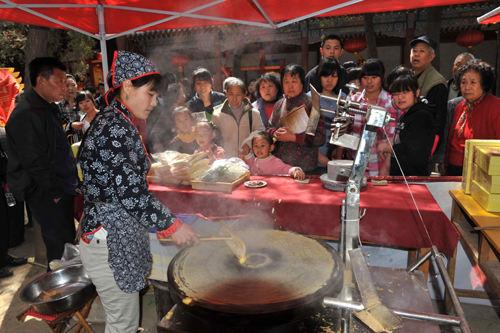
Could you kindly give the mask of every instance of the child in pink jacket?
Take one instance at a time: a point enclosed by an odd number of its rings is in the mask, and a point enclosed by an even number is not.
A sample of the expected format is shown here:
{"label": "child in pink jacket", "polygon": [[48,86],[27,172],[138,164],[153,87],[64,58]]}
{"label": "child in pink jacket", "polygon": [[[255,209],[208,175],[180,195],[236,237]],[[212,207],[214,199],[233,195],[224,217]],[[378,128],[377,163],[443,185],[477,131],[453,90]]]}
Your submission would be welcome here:
{"label": "child in pink jacket", "polygon": [[248,145],[244,145],[243,152],[240,157],[248,164],[252,175],[267,175],[288,174],[295,178],[302,180],[305,178],[305,172],[299,167],[294,167],[284,163],[282,160],[270,154],[274,149],[274,144],[270,133],[263,131],[255,135],[252,141],[252,149],[255,156],[254,158],[250,152],[250,148]]}

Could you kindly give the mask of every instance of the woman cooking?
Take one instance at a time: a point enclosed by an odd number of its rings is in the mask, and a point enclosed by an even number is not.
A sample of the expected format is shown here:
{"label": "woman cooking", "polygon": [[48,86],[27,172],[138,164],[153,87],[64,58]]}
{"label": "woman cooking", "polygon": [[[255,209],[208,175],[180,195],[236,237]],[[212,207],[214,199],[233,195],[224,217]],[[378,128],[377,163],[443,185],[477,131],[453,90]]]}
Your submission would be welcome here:
{"label": "woman cooking", "polygon": [[447,165],[447,175],[452,176],[462,176],[465,141],[471,139],[500,139],[500,99],[488,93],[493,84],[495,79],[494,70],[490,65],[478,59],[468,62],[459,69],[455,76],[455,82],[460,85],[461,94],[465,99],[455,108],[448,138],[446,159]]}
{"label": "woman cooking", "polygon": [[138,132],[132,122],[136,118],[145,120],[156,104],[157,92],[161,77],[157,67],[149,60],[139,55],[124,51],[117,51],[114,56],[113,64],[108,75],[108,84],[111,88],[106,96],[108,105],[96,117],[87,131],[82,143],[79,158],[83,174],[84,216],[81,223],[81,240],[80,244],[81,258],[86,272],[91,278],[101,298],[106,314],[106,332],[136,333],[139,322],[139,291],[146,286],[145,276],[150,272],[152,259],[147,228],[156,226],[158,239],[171,236],[176,244],[196,244],[200,242],[194,230],[175,216],[153,195],[149,192],[146,177],[150,167],[150,162]]}

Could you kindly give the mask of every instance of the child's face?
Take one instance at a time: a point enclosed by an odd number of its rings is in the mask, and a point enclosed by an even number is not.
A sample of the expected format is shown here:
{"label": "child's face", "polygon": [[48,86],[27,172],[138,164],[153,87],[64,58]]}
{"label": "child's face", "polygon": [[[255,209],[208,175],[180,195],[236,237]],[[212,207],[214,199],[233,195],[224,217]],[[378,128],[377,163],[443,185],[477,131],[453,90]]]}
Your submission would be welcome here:
{"label": "child's face", "polygon": [[195,137],[197,142],[200,147],[204,147],[210,145],[215,137],[216,133],[212,131],[206,126],[196,126],[195,131]]}
{"label": "child's face", "polygon": [[174,121],[177,128],[181,133],[187,134],[191,133],[192,125],[192,119],[190,115],[186,112],[182,112],[177,114],[174,116]]}
{"label": "child's face", "polygon": [[270,145],[268,141],[265,138],[261,137],[257,137],[253,139],[253,143],[252,145],[253,151],[256,157],[260,159],[263,159],[269,156],[270,151],[274,150],[274,145]]}

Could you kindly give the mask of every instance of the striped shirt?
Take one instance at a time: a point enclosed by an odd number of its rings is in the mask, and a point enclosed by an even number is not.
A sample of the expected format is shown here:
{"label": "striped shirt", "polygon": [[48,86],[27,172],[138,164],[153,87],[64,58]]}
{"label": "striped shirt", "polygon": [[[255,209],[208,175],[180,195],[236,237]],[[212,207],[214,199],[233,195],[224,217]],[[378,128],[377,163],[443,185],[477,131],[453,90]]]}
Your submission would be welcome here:
{"label": "striped shirt", "polygon": [[[390,122],[385,128],[388,138],[385,135],[382,129],[379,129],[369,158],[366,174],[372,176],[377,176],[383,164],[383,161],[377,153],[377,145],[383,142],[387,142],[394,134],[396,122],[401,114],[400,110],[393,106],[391,95],[383,89],[382,89],[376,102],[374,105],[384,107],[395,120]],[[356,114],[352,126],[352,136],[361,137],[366,122],[365,120],[365,116]],[[357,151],[351,150],[349,152],[349,157],[354,160]],[[363,95],[356,100],[359,102],[367,103]]]}

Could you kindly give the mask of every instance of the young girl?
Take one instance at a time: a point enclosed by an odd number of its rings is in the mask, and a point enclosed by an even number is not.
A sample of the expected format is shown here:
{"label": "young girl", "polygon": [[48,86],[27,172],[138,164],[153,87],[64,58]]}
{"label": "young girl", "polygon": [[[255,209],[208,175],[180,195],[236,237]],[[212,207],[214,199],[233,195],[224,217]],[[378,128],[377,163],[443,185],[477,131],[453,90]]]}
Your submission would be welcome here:
{"label": "young girl", "polygon": [[[338,82],[346,82],[341,76],[343,75],[338,60],[328,57],[322,59],[319,63],[315,82],[313,84],[317,91],[323,95],[336,98],[340,93],[343,98],[347,97],[340,89],[342,88]],[[328,162],[332,159],[341,159],[343,152],[343,148],[334,146],[329,143],[332,135],[332,126],[334,115],[328,113],[324,113],[326,132],[326,139],[323,145],[318,150],[319,173],[326,173],[328,169],[326,169]],[[336,110],[336,102],[322,99],[320,101],[321,107],[333,110]],[[307,96],[311,96],[310,91]]]}
{"label": "young girl", "polygon": [[[368,59],[362,68],[360,78],[361,88],[364,90],[364,94],[359,94],[354,97],[354,101],[362,102],[373,105],[384,107],[391,115],[395,119],[399,118],[398,110],[393,107],[391,97],[389,93],[383,89],[385,74],[385,68],[382,62],[378,59]],[[367,174],[373,176],[383,175],[380,171],[382,168],[384,161],[383,157],[377,154],[377,145],[383,143],[387,143],[387,140],[393,136],[395,123],[390,121],[385,130],[389,138],[386,138],[381,128],[378,132],[376,140],[369,158]],[[351,134],[361,138],[366,121],[364,116],[360,115],[355,115]],[[356,151],[351,150],[349,156],[353,160],[356,155]]]}
{"label": "young girl", "polygon": [[175,125],[178,130],[178,134],[170,143],[168,147],[169,150],[177,151],[181,153],[192,154],[199,147],[196,141],[195,132],[193,124],[194,119],[191,113],[188,108],[184,107],[177,107],[173,112],[172,116],[174,120]]}
{"label": "young girl", "polygon": [[270,154],[275,148],[271,134],[268,132],[262,131],[255,135],[252,140],[252,149],[255,156],[254,158],[250,153],[250,149],[248,146],[244,146],[241,158],[250,166],[251,174],[254,175],[264,175],[289,174],[293,177],[302,180],[305,178],[305,172],[299,167],[294,167],[284,163],[283,161]]}
{"label": "young girl", "polygon": [[[411,74],[398,77],[391,86],[391,92],[395,105],[405,113],[398,119],[394,135],[390,142],[393,146],[394,151],[403,171],[406,176],[429,176],[429,172],[428,165],[432,150],[435,138],[435,134],[434,109],[427,104],[425,99],[419,100],[419,95],[418,82],[415,76]],[[390,159],[386,157],[381,173],[386,173],[390,170],[390,175],[401,175],[401,171],[393,155]],[[393,153],[389,143],[383,143],[378,146],[378,151],[385,154]]]}
{"label": "young girl", "polygon": [[218,146],[215,142],[217,135],[217,129],[215,125],[212,121],[202,120],[195,124],[195,135],[196,141],[199,146],[193,153],[206,152],[210,161],[210,164],[217,160],[225,158],[225,152],[223,148]]}

